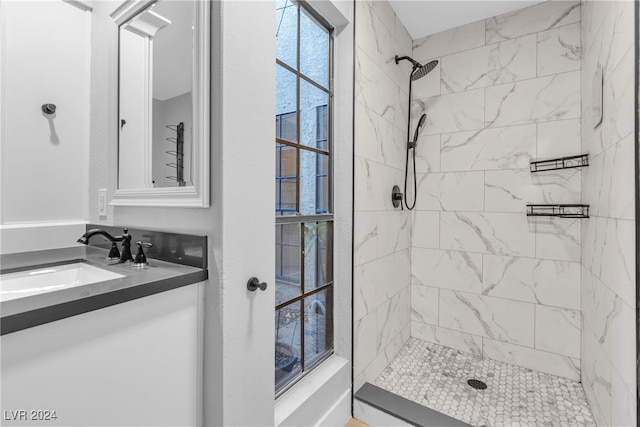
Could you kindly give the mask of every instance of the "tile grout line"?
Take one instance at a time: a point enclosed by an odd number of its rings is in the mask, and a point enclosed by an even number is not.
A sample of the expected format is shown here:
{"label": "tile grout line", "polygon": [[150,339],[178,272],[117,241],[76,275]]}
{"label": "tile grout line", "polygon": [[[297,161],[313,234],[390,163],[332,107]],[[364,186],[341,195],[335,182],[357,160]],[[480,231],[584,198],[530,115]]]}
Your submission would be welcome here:
{"label": "tile grout line", "polygon": [[[460,54],[506,42],[511,42],[515,40],[536,35],[543,32],[554,30],[572,25],[581,24],[580,20],[551,28],[524,34],[489,43],[486,42],[486,20],[485,18],[484,44],[466,48],[459,50],[448,51],[435,56],[429,56],[428,58],[420,57],[416,57],[415,59],[420,62],[427,61],[438,58],[442,58]],[[412,49],[411,47],[412,54],[416,47],[413,43],[428,37],[430,37],[450,30],[444,30],[444,31],[426,36],[416,40],[412,40]],[[480,21],[476,21],[471,23],[463,25],[453,29],[458,29],[465,26],[479,23]],[[422,48],[423,44],[417,48]]]}

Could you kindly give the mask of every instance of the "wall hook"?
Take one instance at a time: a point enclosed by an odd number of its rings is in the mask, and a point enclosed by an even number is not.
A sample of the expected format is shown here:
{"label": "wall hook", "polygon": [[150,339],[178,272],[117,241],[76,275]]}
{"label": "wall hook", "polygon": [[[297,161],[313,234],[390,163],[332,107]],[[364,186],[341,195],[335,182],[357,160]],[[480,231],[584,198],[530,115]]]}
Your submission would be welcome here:
{"label": "wall hook", "polygon": [[247,288],[248,290],[253,292],[259,289],[263,291],[267,289],[267,283],[263,282],[261,282],[255,277],[251,277],[247,283]]}
{"label": "wall hook", "polygon": [[47,114],[48,115],[55,114],[57,108],[55,104],[43,104],[41,108],[42,108],[43,113]]}

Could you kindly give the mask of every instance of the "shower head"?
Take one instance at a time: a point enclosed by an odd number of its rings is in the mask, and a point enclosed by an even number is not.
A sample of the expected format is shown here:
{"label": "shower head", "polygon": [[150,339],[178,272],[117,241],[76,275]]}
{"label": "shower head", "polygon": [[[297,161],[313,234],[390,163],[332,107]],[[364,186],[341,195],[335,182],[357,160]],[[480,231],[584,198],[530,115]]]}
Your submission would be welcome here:
{"label": "shower head", "polygon": [[411,75],[411,80],[415,81],[423,77],[432,71],[438,64],[438,60],[434,60],[424,65],[414,66],[414,70]]}
{"label": "shower head", "polygon": [[396,65],[402,60],[406,60],[410,61],[413,65],[413,69],[410,77],[412,81],[418,80],[426,75],[434,69],[438,65],[438,60],[434,60],[430,62],[425,65],[422,65],[418,62],[408,56],[399,57],[397,54],[395,58]]}
{"label": "shower head", "polygon": [[409,141],[408,146],[409,149],[417,147],[416,146],[419,132],[422,127],[423,126],[426,119],[426,114],[422,114],[422,115],[419,120],[418,124],[415,131],[413,141]]}

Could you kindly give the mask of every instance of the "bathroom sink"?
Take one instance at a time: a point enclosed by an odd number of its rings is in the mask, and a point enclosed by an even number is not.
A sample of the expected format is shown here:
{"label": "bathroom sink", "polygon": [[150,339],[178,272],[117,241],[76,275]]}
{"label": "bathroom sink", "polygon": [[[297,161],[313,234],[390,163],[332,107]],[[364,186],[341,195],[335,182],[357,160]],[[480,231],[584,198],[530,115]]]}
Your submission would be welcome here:
{"label": "bathroom sink", "polygon": [[125,276],[82,262],[38,268],[0,275],[0,301],[7,301],[33,295],[45,293],[120,278]]}

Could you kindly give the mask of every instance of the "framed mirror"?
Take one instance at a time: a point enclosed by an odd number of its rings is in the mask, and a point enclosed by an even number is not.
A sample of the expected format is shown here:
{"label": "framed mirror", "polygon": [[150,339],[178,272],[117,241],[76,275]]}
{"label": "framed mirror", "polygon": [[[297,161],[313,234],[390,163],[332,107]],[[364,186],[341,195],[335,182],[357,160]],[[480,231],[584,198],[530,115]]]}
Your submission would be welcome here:
{"label": "framed mirror", "polygon": [[118,179],[118,187],[110,204],[125,206],[152,206],[207,207],[209,203],[209,185],[210,31],[210,2],[195,0],[127,0],[111,15],[118,27]]}

